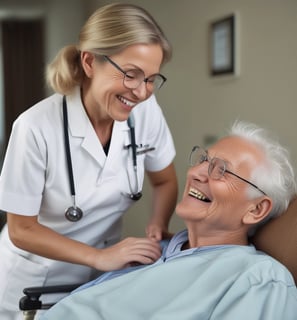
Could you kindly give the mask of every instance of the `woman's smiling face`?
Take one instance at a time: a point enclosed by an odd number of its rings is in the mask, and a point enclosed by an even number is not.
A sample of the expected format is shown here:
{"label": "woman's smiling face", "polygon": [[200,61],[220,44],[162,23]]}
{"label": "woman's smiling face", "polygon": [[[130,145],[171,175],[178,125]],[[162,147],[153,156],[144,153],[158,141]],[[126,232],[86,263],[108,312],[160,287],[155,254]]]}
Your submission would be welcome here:
{"label": "woman's smiling face", "polygon": [[[101,61],[96,56],[91,53],[85,53],[91,55],[89,65],[91,65],[87,79],[86,102],[85,100],[86,107],[98,108],[98,112],[114,120],[123,121],[127,119],[132,109],[138,104],[148,98],[153,93],[147,87],[146,83],[142,82],[136,89],[129,89],[125,87],[123,82],[124,74],[108,61],[102,58]],[[137,44],[128,47],[120,53],[108,57],[124,71],[133,69],[142,70],[146,78],[161,71],[160,69],[163,57],[163,53],[161,47],[157,44]]]}
{"label": "woman's smiling face", "polygon": [[[246,188],[250,188],[249,184],[226,172],[221,179],[215,180],[209,177],[208,172],[209,162],[206,161],[196,166],[191,167],[188,171],[187,179],[183,197],[176,209],[177,214],[186,222],[194,222],[205,223],[210,230],[218,231],[235,230],[240,226],[242,218],[249,208],[250,204],[250,200]],[[210,158],[217,157],[224,160],[227,164],[227,169],[248,180],[249,180],[253,169],[260,165],[263,160],[263,155],[260,149],[246,140],[238,137],[228,137],[222,139],[210,148],[208,152]]]}

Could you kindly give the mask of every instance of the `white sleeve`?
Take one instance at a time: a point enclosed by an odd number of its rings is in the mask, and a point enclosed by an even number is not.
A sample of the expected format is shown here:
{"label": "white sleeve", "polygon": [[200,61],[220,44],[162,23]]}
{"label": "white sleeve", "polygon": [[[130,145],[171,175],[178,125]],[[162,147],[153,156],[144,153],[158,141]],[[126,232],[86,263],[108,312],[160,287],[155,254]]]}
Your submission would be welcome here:
{"label": "white sleeve", "polygon": [[14,122],[0,178],[0,208],[4,211],[25,215],[37,215],[39,211],[45,181],[46,145],[43,141],[41,134],[36,134],[27,121],[22,116]]}

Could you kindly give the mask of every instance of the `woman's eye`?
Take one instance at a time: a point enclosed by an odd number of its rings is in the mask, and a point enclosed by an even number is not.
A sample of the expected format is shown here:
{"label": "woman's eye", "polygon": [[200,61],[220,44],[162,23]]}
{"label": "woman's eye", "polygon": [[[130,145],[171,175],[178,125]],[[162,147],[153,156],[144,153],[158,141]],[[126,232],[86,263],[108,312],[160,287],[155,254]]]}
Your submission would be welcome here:
{"label": "woman's eye", "polygon": [[127,79],[132,79],[130,80],[138,79],[140,76],[139,72],[132,70],[130,70],[125,73],[127,74],[125,74]]}

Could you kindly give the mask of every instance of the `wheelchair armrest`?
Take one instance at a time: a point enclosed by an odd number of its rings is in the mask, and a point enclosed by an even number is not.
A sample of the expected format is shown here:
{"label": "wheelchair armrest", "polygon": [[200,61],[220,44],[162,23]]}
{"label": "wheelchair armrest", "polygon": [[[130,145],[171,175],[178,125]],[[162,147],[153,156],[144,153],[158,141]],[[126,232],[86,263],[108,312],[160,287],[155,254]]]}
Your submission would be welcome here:
{"label": "wheelchair armrest", "polygon": [[42,304],[42,300],[39,300],[41,295],[45,294],[62,293],[67,293],[72,291],[82,285],[83,284],[75,284],[69,285],[59,285],[43,287],[32,287],[24,288],[23,293],[26,295],[21,298],[19,302],[19,306],[20,310],[24,311],[31,310],[48,309],[55,303],[49,304]]}

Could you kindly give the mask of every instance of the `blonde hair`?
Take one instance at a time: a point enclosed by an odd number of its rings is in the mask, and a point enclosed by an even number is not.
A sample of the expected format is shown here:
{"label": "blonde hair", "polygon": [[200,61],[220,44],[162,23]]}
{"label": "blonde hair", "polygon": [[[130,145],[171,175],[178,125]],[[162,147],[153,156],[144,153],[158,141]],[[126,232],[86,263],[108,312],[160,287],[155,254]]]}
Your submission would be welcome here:
{"label": "blonde hair", "polygon": [[80,51],[86,51],[93,52],[99,55],[112,55],[120,52],[130,45],[137,44],[159,44],[163,52],[163,56],[162,65],[171,59],[172,51],[171,46],[160,27],[151,15],[145,10],[137,5],[114,3],[98,9],[93,13],[82,28],[79,37],[79,45],[69,45],[61,49],[51,64],[47,65],[46,76],[47,83],[54,91],[64,94],[70,93],[76,85],[81,85],[85,76],[80,59]]}

